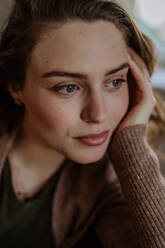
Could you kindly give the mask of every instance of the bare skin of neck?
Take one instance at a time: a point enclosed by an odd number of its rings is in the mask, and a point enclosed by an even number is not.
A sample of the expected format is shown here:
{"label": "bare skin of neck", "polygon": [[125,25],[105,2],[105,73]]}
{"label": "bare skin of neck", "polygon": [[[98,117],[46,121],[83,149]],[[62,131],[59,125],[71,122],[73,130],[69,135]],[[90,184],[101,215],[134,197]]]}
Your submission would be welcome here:
{"label": "bare skin of neck", "polygon": [[9,154],[9,159],[11,171],[11,175],[13,187],[16,196],[18,200],[22,202],[35,196],[47,182],[52,175],[57,171],[65,160],[64,156],[60,155],[52,149],[44,147],[42,144],[36,142],[32,139],[27,136],[21,135],[21,138],[16,137],[15,143],[12,148]]}

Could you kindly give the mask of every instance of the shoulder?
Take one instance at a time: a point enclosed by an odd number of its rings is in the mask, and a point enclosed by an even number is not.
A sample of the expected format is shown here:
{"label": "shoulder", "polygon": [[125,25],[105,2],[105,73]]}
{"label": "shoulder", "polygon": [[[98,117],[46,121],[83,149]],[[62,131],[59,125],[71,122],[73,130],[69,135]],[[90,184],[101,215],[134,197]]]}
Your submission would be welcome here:
{"label": "shoulder", "polygon": [[1,173],[3,168],[4,162],[9,152],[10,148],[11,148],[14,141],[15,140],[16,132],[12,132],[14,133],[8,134],[5,133],[0,135],[0,175]]}

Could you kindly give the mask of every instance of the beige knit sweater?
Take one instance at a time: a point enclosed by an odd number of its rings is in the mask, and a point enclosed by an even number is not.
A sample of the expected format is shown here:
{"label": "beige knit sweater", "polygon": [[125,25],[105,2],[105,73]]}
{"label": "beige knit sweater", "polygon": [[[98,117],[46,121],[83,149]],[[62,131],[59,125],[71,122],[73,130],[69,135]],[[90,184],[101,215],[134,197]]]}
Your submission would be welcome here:
{"label": "beige knit sweater", "polygon": [[[160,173],[159,162],[155,154],[147,143],[146,136],[146,126],[141,124],[124,129],[114,136],[107,153],[103,159],[95,164],[85,165],[76,164],[68,160],[59,180],[53,200],[52,211],[52,226],[55,243],[55,247],[60,248],[86,247],[119,248],[133,248],[137,247],[146,248],[165,248],[165,181]],[[6,135],[0,139],[0,173],[3,168],[4,161],[12,144],[14,137],[9,137]],[[99,243],[96,246],[96,236]],[[109,162],[107,159],[107,154],[110,158]],[[93,237],[91,233],[96,233]]]}

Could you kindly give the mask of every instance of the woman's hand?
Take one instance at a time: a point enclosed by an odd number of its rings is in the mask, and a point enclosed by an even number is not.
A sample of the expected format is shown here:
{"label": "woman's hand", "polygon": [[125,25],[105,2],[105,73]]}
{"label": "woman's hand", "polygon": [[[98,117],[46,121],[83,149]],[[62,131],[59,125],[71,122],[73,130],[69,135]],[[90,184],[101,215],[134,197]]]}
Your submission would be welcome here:
{"label": "woman's hand", "polygon": [[130,106],[128,111],[126,115],[119,125],[116,131],[117,133],[126,127],[138,124],[147,124],[147,123],[156,103],[152,90],[152,86],[150,82],[150,77],[145,64],[138,54],[137,56],[137,54],[130,48],[128,48],[130,69],[131,75],[131,76],[129,80],[130,100],[131,105]]}

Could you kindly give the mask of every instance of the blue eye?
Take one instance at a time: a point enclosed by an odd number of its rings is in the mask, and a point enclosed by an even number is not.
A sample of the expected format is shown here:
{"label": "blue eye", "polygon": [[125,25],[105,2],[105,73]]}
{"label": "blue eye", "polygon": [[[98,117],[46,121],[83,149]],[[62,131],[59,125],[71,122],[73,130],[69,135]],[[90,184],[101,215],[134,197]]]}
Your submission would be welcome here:
{"label": "blue eye", "polygon": [[54,87],[53,90],[60,93],[65,94],[69,94],[74,93],[75,90],[78,89],[78,86],[77,86],[73,84],[69,84],[67,85],[63,85]]}
{"label": "blue eye", "polygon": [[120,88],[123,82],[127,82],[125,80],[121,79],[114,79],[116,80],[108,81],[107,83],[108,87],[112,89],[116,89]]}

